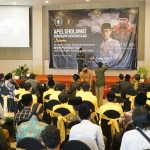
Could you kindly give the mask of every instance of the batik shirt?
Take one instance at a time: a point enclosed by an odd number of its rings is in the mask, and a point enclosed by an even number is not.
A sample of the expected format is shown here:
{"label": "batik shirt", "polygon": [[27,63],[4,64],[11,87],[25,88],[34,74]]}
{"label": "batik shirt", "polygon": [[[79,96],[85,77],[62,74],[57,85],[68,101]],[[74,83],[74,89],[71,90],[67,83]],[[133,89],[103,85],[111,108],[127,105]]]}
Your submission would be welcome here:
{"label": "batik shirt", "polygon": [[41,138],[41,131],[45,129],[47,125],[46,123],[42,122],[39,121],[36,116],[32,116],[32,118],[28,121],[23,123],[18,126],[16,137],[16,142],[17,142],[23,138],[28,137],[33,137],[39,140],[43,140]]}

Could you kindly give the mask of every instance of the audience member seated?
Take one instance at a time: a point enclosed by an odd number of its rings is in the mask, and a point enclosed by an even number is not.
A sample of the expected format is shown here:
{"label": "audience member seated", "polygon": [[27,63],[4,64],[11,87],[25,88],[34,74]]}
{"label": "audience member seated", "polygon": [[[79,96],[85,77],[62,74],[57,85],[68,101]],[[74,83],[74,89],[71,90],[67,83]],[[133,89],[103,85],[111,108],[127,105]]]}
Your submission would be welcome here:
{"label": "audience member seated", "polygon": [[15,115],[18,111],[18,105],[17,104],[19,100],[19,95],[24,92],[24,87],[25,81],[21,81],[19,84],[19,88],[14,91],[14,96],[15,94],[14,101],[14,105]]}
{"label": "audience member seated", "polygon": [[48,125],[41,133],[42,143],[41,141],[42,145],[46,146],[47,150],[53,150],[51,149],[55,150],[59,150],[60,148],[61,141],[60,136],[60,131],[54,126],[50,126]]}
{"label": "audience member seated", "polygon": [[112,87],[110,88],[115,88],[119,89],[119,83],[123,81],[124,81],[124,75],[120,73],[119,76],[119,81],[118,81],[110,86]]}
{"label": "audience member seated", "polygon": [[142,87],[143,89],[143,84],[141,80],[140,82],[140,75],[139,74],[135,74],[134,77],[134,81],[132,83],[134,90],[135,90],[139,91]]}
{"label": "audience member seated", "polygon": [[58,100],[59,102],[58,96],[61,92],[65,91],[66,86],[64,86],[66,85],[62,83],[58,83],[56,86],[56,91],[54,91],[54,93],[50,95],[50,100]]}
{"label": "audience member seated", "polygon": [[47,75],[47,77],[48,81],[46,82],[44,82],[44,92],[50,89],[49,88],[48,82],[51,80],[53,80],[53,76],[54,75],[51,74]]}
{"label": "audience member seated", "polygon": [[17,143],[20,139],[27,137],[33,137],[39,139],[37,140],[41,140],[41,131],[45,129],[47,125],[46,123],[42,122],[41,121],[43,117],[44,109],[43,105],[41,103],[37,103],[33,105],[32,108],[30,118],[30,120],[26,122],[21,123],[18,127],[17,130],[16,139]]}
{"label": "audience member seated", "polygon": [[44,103],[44,98],[45,96],[50,94],[50,95],[54,93],[55,92],[54,87],[55,85],[54,80],[49,80],[48,83],[49,89],[43,93],[43,101]]}
{"label": "audience member seated", "polygon": [[80,97],[73,97],[71,101],[70,99],[70,105],[72,105],[75,112],[74,114],[70,113],[72,114],[67,115],[66,120],[67,118],[67,123],[74,121],[79,121],[80,119],[78,115],[78,111],[79,107],[82,103],[82,98]]}
{"label": "audience member seated", "polygon": [[74,74],[71,79],[71,84],[69,90],[67,92],[69,96],[69,100],[71,100],[74,96],[75,98],[76,92],[77,91],[81,90],[80,89],[80,83],[78,81],[80,77],[78,76],[80,75]]}
{"label": "audience member seated", "polygon": [[42,84],[40,83],[41,82],[35,79],[36,75],[34,74],[30,74],[30,78],[29,76],[30,80],[29,78],[26,82],[31,83],[32,87],[36,92],[36,96],[38,97],[38,102],[41,103],[42,103],[42,100],[43,88]]}
{"label": "audience member seated", "polygon": [[31,94],[24,94],[22,97],[22,98],[21,102],[24,107],[22,111],[18,113],[14,116],[14,123],[16,126],[16,123],[22,120],[28,120],[30,116],[31,112],[31,106],[33,101],[32,96]]}
{"label": "audience member seated", "polygon": [[121,97],[125,99],[126,99],[126,92],[131,89],[133,89],[133,86],[130,82],[130,76],[131,75],[127,74],[126,73],[125,80],[119,83],[119,89],[121,92]]}
{"label": "audience member seated", "polygon": [[[31,94],[32,88],[32,87],[31,83],[26,82],[24,85],[24,90],[22,90],[22,92],[19,96],[19,100],[21,100],[23,95],[26,94]],[[37,96],[33,94],[32,93],[33,104],[36,103],[37,103]]]}
{"label": "audience member seated", "polygon": [[90,101],[92,103],[93,103],[94,107],[95,105],[95,110],[96,112],[98,108],[98,104],[97,97],[92,94],[92,92],[90,92],[90,84],[88,83],[83,83],[82,86],[82,88],[84,92],[83,91],[82,95],[80,95],[82,99],[82,101]]}
{"label": "audience member seated", "polygon": [[67,93],[63,92],[58,95],[59,101],[62,103],[57,105],[56,104],[53,108],[53,112],[54,111],[59,108],[64,108],[68,109],[71,113],[74,113],[74,109],[73,109],[72,105],[68,105],[68,103],[69,97]]}
{"label": "audience member seated", "polygon": [[100,118],[102,118],[102,114],[103,115],[105,111],[110,110],[114,110],[120,113],[120,115],[121,115],[123,111],[121,105],[119,103],[115,103],[116,99],[115,93],[111,91],[107,93],[107,98],[108,102],[100,107],[100,112],[99,110],[100,116]]}
{"label": "audience member seated", "polygon": [[80,85],[80,90],[76,92],[76,97],[79,97],[77,96],[81,97],[81,94],[82,96],[84,92],[82,88],[82,84],[87,82],[82,82]]}
{"label": "audience member seated", "polygon": [[81,123],[78,124],[73,126],[70,131],[69,141],[72,140],[79,140],[83,142],[89,146],[91,150],[104,150],[105,148],[103,137],[102,131],[100,126],[97,125],[92,123],[91,120],[91,114],[90,110],[86,104],[82,104],[79,108],[79,111],[78,111],[80,119],[81,119]]}
{"label": "audience member seated", "polygon": [[[122,137],[124,133],[125,132],[128,125],[133,122],[132,118],[132,114],[133,110],[130,111],[122,113],[119,120],[119,124],[120,130],[122,132],[117,132],[113,137],[112,150],[120,150],[120,148]],[[145,108],[146,104],[147,98],[146,94],[141,92],[141,93],[138,94],[135,98],[134,102],[134,106],[135,108],[137,107],[144,106]]]}
{"label": "audience member seated", "polygon": [[[125,132],[122,139],[121,146],[120,150],[145,150],[150,148],[149,138],[150,136],[150,132],[149,128],[150,124],[150,117],[149,113],[145,107],[141,106],[139,107],[137,107],[133,110],[132,117],[133,122],[136,127],[137,128],[127,132]],[[147,138],[148,136],[148,140]]]}
{"label": "audience member seated", "polygon": [[14,92],[15,96],[18,95],[19,95],[26,90],[24,89],[25,81],[21,81],[19,84],[19,89],[16,89]]}

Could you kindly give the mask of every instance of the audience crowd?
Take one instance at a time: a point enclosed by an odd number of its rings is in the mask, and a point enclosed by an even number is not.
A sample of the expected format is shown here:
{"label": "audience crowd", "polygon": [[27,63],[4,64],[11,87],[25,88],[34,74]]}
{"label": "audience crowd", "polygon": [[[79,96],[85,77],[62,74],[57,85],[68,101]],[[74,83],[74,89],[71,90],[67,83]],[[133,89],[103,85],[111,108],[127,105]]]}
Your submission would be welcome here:
{"label": "audience crowd", "polygon": [[[11,149],[11,142],[16,141],[18,146],[20,141],[26,138],[32,138],[37,141],[48,150],[56,150],[65,149],[67,144],[72,141],[77,145],[79,141],[88,147],[92,150],[137,150],[150,149],[150,118],[149,114],[150,108],[150,84],[145,84],[140,81],[140,75],[136,74],[134,76],[134,81],[130,83],[130,75],[119,74],[119,80],[111,86],[110,90],[107,93],[106,99],[104,101],[104,88],[106,84],[105,79],[105,72],[109,67],[108,65],[101,62],[97,62],[98,67],[95,70],[96,78],[96,82],[93,81],[92,72],[85,64],[82,68],[82,71],[78,74],[74,74],[71,79],[71,83],[70,88],[67,88],[65,84],[53,80],[53,75],[51,74],[47,76],[48,81],[42,85],[36,78],[36,74],[30,74],[29,79],[22,80],[18,83],[12,79],[12,73],[5,74],[1,73],[0,76],[0,140],[0,150],[7,150]],[[4,108],[6,112],[6,107],[8,112],[14,112],[14,117],[10,118],[4,116]],[[95,93],[91,90],[95,87]],[[25,144],[29,146],[28,143]]]}

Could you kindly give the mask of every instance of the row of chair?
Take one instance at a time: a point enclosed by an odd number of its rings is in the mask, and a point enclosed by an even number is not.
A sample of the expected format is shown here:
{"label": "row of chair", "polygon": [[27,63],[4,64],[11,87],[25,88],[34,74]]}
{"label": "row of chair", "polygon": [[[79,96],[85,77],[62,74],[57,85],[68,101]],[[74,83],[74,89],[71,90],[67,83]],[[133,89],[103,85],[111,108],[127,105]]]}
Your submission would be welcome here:
{"label": "row of chair", "polygon": [[[46,147],[41,144],[41,141],[37,140],[36,138],[28,137],[26,138],[21,139],[19,142],[18,142],[16,147],[19,148],[29,150],[46,150]],[[72,141],[67,142],[64,147],[63,150],[90,150],[90,148],[84,143],[80,141],[76,140],[72,140]]]}

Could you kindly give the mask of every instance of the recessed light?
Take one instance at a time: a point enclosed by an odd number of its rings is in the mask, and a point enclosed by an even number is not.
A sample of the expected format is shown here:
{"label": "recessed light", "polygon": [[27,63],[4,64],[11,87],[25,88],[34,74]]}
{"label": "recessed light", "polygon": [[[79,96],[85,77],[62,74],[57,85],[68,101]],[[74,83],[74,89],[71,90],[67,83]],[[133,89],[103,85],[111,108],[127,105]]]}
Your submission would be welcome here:
{"label": "recessed light", "polygon": [[13,2],[14,5],[16,5],[16,2]]}
{"label": "recessed light", "polygon": [[88,1],[90,0],[85,0]]}
{"label": "recessed light", "polygon": [[49,1],[45,1],[45,3],[49,3]]}

